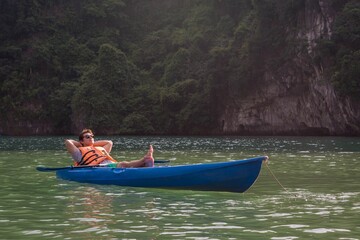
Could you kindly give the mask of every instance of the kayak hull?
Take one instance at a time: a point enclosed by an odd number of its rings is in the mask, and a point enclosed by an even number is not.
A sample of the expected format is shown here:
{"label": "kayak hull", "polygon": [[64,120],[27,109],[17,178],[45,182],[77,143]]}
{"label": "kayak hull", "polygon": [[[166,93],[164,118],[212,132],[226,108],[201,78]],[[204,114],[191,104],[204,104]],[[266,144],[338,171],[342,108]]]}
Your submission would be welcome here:
{"label": "kayak hull", "polygon": [[244,192],[251,187],[258,177],[262,163],[267,157],[259,157],[249,159],[224,162],[200,164],[172,166],[165,166],[149,168],[115,168],[103,167],[81,168],[63,169],[56,171],[57,177],[62,179],[67,180],[85,183],[113,185],[136,187],[161,188],[178,189],[184,189],[208,191]]}

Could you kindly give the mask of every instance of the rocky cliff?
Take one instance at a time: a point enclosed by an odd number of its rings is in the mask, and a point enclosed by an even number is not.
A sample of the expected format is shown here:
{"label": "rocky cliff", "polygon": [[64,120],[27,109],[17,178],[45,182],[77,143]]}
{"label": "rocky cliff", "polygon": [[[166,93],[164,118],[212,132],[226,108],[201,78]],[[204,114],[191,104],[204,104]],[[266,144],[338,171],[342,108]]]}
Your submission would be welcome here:
{"label": "rocky cliff", "polygon": [[258,86],[253,94],[235,102],[231,101],[224,110],[219,120],[222,124],[222,132],[228,134],[249,134],[290,135],[294,134],[309,135],[360,135],[360,106],[349,99],[338,96],[324,70],[327,66],[321,61],[314,61],[318,39],[331,39],[333,22],[336,14],[326,0],[311,1],[305,1],[304,10],[298,13],[295,33],[289,30],[288,35],[293,34],[297,40],[307,42],[306,47],[277,69],[268,69],[263,76],[262,84]]}

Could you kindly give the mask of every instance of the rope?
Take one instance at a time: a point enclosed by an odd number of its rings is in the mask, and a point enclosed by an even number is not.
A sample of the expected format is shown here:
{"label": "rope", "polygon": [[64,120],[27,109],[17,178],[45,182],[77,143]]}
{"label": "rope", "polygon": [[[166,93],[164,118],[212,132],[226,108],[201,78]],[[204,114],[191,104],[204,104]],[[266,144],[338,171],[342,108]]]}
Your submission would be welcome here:
{"label": "rope", "polygon": [[[280,182],[270,168],[268,164],[268,161],[265,161],[265,164],[267,168],[271,174],[277,182],[288,194],[293,194],[289,192]],[[294,195],[295,198],[302,197],[295,194]],[[307,199],[308,198],[304,197],[304,200],[307,201]]]}
{"label": "rope", "polygon": [[290,193],[280,182],[270,168],[268,164],[268,161],[265,161],[265,166],[266,164],[267,168],[271,174],[281,187],[288,193]]}

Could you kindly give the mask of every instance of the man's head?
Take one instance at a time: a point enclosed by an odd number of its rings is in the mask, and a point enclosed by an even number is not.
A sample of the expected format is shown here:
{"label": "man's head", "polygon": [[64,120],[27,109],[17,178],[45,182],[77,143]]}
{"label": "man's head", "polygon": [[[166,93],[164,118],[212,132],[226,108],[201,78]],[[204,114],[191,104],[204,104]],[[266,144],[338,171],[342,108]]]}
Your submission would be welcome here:
{"label": "man's head", "polygon": [[81,133],[79,135],[79,141],[84,145],[89,146],[87,145],[92,145],[94,142],[94,135],[91,129],[83,129]]}

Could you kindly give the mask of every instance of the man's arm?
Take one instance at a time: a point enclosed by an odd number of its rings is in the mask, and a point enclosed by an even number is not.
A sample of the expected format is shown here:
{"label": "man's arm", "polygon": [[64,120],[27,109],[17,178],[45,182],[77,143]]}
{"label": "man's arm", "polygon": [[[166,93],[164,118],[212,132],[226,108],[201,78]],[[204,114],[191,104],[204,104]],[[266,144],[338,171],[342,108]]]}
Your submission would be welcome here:
{"label": "man's arm", "polygon": [[102,147],[109,153],[110,153],[112,149],[113,143],[111,140],[102,140],[94,142],[94,146],[96,147],[97,146]]}
{"label": "man's arm", "polygon": [[70,154],[74,154],[76,151],[80,151],[79,150],[78,148],[82,146],[80,142],[70,139],[66,139],[65,141],[65,145],[67,150]]}

